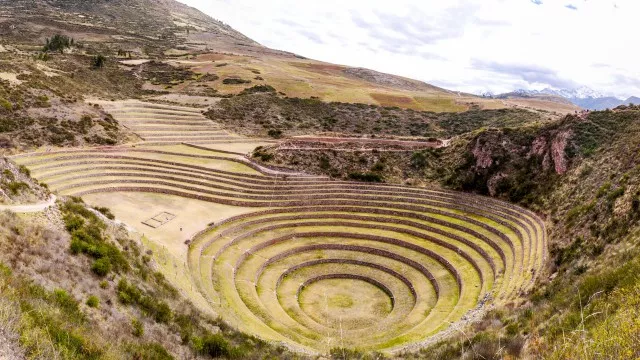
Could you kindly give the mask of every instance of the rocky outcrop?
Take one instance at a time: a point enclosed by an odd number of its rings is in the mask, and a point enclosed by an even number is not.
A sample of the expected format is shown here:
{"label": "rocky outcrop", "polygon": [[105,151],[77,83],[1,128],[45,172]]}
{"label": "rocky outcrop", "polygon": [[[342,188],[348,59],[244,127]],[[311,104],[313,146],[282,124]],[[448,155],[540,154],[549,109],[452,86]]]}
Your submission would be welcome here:
{"label": "rocky outcrop", "polygon": [[554,165],[556,174],[564,174],[568,169],[569,165],[569,161],[566,153],[566,149],[570,139],[573,133],[569,130],[564,130],[566,131],[562,131],[555,136],[552,142],[550,150]]}

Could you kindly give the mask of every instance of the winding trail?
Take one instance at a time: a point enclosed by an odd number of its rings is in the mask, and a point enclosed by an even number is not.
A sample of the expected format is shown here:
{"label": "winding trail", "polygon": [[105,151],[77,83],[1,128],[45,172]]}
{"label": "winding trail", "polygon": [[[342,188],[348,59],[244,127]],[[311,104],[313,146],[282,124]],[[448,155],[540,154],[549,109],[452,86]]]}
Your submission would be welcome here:
{"label": "winding trail", "polygon": [[57,199],[56,195],[51,195],[50,199],[45,202],[38,203],[34,204],[20,205],[0,205],[0,211],[5,211],[7,210],[18,213],[35,213],[43,211],[49,207],[54,205]]}

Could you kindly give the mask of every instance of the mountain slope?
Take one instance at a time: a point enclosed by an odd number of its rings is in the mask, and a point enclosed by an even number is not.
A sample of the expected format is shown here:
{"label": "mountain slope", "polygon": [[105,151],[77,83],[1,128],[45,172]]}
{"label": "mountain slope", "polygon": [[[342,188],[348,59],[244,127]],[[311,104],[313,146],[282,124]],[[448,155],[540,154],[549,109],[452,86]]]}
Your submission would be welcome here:
{"label": "mountain slope", "polygon": [[[84,52],[92,54],[99,53],[110,56],[123,53],[137,60],[158,58],[167,59],[172,58],[171,65],[180,68],[186,68],[196,73],[211,73],[220,77],[239,78],[246,83],[268,84],[289,96],[302,97],[316,97],[326,101],[354,102],[429,111],[463,111],[473,108],[493,109],[518,106],[551,111],[566,112],[571,110],[544,99],[529,103],[506,102],[453,92],[418,81],[365,69],[334,65],[303,58],[294,54],[264,47],[220,21],[215,20],[197,10],[172,0],[103,0],[92,2],[73,0],[32,1],[28,0],[0,0],[0,37],[10,53],[39,50],[46,39],[57,33],[68,35],[84,46]],[[208,84],[220,94],[236,94],[248,86],[240,84],[229,86],[222,84]],[[166,86],[151,88],[160,91],[191,93],[202,92],[203,88],[196,89],[186,86],[168,88]]]}

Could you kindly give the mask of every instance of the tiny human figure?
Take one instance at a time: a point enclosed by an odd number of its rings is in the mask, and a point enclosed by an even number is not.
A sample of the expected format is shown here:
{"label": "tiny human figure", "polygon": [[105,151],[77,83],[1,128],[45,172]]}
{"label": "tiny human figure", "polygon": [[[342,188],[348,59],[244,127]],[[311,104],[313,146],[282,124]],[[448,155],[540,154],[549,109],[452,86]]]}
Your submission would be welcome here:
{"label": "tiny human figure", "polygon": [[180,231],[182,231],[182,227],[180,227]]}

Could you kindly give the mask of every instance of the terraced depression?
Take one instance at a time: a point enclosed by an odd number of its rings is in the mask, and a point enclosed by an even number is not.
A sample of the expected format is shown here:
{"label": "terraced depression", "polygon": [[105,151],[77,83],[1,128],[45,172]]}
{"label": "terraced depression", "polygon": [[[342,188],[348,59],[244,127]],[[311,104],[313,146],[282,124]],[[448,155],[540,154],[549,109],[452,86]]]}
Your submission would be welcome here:
{"label": "terraced depression", "polygon": [[[228,134],[194,109],[130,101],[121,103],[104,103],[111,113],[146,141],[135,146],[92,148],[22,154],[13,158],[59,195],[82,196],[88,203],[112,208],[117,218],[142,234],[157,249],[156,256],[165,256],[163,271],[193,301],[243,331],[267,340],[284,342],[301,351],[324,352],[337,346],[390,352],[423,341],[495,303],[509,302],[530,289],[547,255],[545,224],[533,213],[513,205],[488,198],[442,190],[393,185],[335,181],[322,177],[280,172],[258,166],[243,156],[260,142]],[[156,229],[141,224],[159,214],[161,224]],[[203,133],[191,130],[197,127],[206,128]]]}

